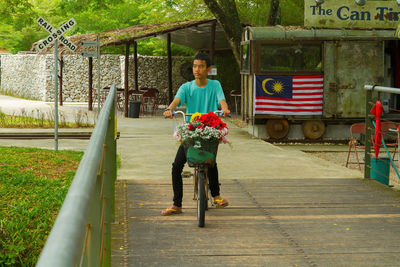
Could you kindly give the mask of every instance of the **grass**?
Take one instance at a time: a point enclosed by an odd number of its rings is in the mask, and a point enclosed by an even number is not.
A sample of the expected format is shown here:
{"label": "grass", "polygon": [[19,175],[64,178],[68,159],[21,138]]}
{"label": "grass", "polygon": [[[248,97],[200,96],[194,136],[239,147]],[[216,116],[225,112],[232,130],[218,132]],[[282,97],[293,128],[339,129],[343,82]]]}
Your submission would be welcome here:
{"label": "grass", "polygon": [[66,151],[56,151],[30,148],[0,147],[0,262],[0,266],[34,266],[42,249],[71,183],[82,156],[84,152]]}

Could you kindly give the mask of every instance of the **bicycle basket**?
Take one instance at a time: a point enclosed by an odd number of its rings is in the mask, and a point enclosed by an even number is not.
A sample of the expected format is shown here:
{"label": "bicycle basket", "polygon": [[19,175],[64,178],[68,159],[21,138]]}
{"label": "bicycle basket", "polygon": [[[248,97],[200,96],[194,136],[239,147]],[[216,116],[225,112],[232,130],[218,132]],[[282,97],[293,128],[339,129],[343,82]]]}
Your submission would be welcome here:
{"label": "bicycle basket", "polygon": [[212,140],[201,139],[197,140],[191,140],[187,142],[183,143],[186,153],[187,161],[190,166],[201,164],[212,166],[216,163],[216,158],[219,142],[218,140]]}

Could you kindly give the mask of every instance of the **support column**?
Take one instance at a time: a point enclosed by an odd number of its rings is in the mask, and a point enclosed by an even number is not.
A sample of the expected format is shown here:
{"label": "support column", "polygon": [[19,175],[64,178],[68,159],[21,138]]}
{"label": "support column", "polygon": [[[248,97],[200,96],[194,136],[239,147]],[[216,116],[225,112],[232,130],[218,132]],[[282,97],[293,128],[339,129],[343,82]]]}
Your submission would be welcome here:
{"label": "support column", "polygon": [[371,149],[371,140],[370,136],[371,136],[372,125],[370,117],[370,103],[372,100],[372,91],[370,90],[366,90],[365,111],[365,128],[366,126],[365,133],[365,145],[364,164],[364,178],[370,178],[370,169],[371,155],[370,157]]}
{"label": "support column", "polygon": [[[93,110],[93,89],[92,91],[93,85],[93,58],[91,57],[89,57],[88,78],[89,77],[88,83],[89,83],[88,105],[88,110],[91,111]],[[99,97],[98,99],[100,99]]]}
{"label": "support column", "polygon": [[211,30],[210,47],[210,57],[213,65],[214,65],[214,61],[215,47],[215,43],[216,27],[216,22],[213,22],[211,26]]}
{"label": "support column", "polygon": [[59,98],[60,106],[63,106],[63,83],[62,85],[63,77],[63,69],[64,65],[63,56],[61,56],[61,58],[59,62],[60,62],[60,73],[58,77],[59,77],[59,82],[60,86],[59,93]]}
{"label": "support column", "polygon": [[172,62],[171,43],[171,35],[169,32],[167,35],[167,48],[168,66],[168,90],[169,102],[168,104],[172,102],[173,100],[172,81]]}
{"label": "support column", "polygon": [[128,78],[129,70],[129,55],[130,43],[128,43],[126,44],[125,55],[125,62],[124,81],[124,116],[127,117],[128,117],[128,110],[129,98],[128,94],[129,90],[129,82]]}
{"label": "support column", "polygon": [[139,91],[138,82],[138,58],[137,47],[137,43],[138,42],[134,41],[134,79],[135,87],[134,87],[136,92]]}

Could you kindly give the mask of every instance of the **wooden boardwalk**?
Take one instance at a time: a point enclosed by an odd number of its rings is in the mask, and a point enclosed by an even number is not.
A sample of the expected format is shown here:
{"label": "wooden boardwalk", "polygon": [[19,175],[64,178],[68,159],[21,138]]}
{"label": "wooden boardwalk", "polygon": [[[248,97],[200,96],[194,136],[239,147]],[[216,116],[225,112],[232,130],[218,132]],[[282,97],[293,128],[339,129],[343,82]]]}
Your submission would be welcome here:
{"label": "wooden boardwalk", "polygon": [[230,206],[223,209],[210,208],[206,213],[206,226],[202,228],[197,227],[196,214],[196,203],[192,200],[193,192],[191,179],[185,180],[183,205],[184,214],[166,217],[160,215],[160,210],[171,205],[172,189],[169,181],[139,180],[118,181],[116,200],[116,222],[112,229],[112,266],[282,266],[400,266],[400,193],[372,180],[350,179],[331,179],[242,179],[222,180],[221,190],[223,196],[230,201]]}

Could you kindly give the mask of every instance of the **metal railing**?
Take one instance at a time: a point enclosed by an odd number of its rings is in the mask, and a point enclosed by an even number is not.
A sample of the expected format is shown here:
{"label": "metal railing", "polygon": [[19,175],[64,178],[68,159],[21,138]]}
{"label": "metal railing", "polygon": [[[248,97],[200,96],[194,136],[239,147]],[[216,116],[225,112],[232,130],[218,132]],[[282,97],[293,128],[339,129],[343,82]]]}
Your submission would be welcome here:
{"label": "metal railing", "polygon": [[115,189],[114,184],[116,177],[116,132],[115,111],[116,91],[113,85],[102,109],[86,150],[81,161],[63,204],[41,254],[36,266],[41,267],[58,266],[111,266],[111,223],[114,219],[114,201]]}

